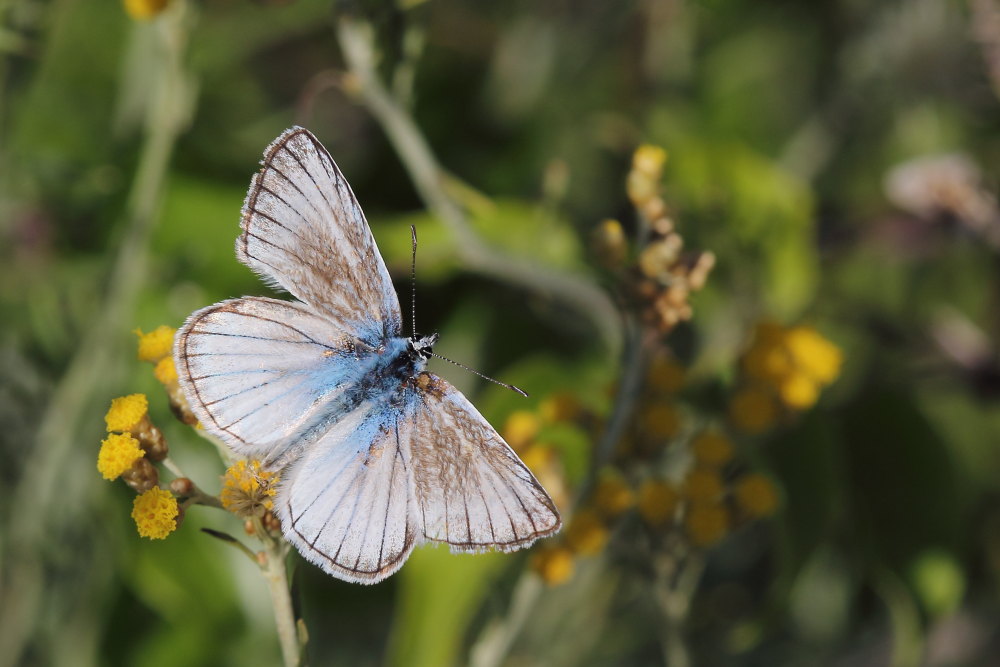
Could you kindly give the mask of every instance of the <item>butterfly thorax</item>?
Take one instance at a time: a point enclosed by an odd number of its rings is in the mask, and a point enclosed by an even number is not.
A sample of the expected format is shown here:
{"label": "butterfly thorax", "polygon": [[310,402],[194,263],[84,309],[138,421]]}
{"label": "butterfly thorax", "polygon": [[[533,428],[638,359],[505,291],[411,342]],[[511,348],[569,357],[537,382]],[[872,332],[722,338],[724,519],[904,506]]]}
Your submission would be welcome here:
{"label": "butterfly thorax", "polygon": [[337,405],[337,410],[350,410],[365,401],[378,397],[389,397],[390,402],[399,400],[402,387],[425,370],[428,360],[432,355],[432,347],[438,338],[437,334],[416,338],[390,338],[362,362],[362,367],[353,386],[346,391]]}

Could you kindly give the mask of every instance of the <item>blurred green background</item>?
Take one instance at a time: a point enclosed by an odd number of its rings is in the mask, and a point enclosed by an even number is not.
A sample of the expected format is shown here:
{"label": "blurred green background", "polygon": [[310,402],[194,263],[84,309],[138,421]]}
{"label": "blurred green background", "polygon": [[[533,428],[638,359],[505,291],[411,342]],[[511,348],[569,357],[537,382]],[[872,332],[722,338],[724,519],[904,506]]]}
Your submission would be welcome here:
{"label": "blurred green background", "polygon": [[[705,288],[692,296],[693,318],[661,339],[688,370],[686,388],[672,404],[692,423],[725,423],[728,400],[741,382],[741,359],[759,321],[812,325],[843,352],[842,372],[815,405],[752,437],[733,432],[740,467],[765,472],[783,499],[776,515],[735,528],[696,555],[680,613],[664,611],[650,584],[661,552],[636,545],[644,529],[634,516],[613,523],[600,553],[574,556],[575,573],[562,583],[540,579],[537,552],[463,557],[425,546],[398,574],[375,588],[345,584],[298,560],[293,581],[310,634],[311,665],[354,665],[995,665],[1000,659],[1000,274],[1000,219],[996,199],[1000,158],[1000,4],[996,0],[551,2],[235,0],[105,2],[4,0],[0,2],[0,562],[0,665],[213,665],[280,664],[267,588],[251,563],[197,529],[241,530],[237,519],[197,506],[164,542],[139,539],[129,517],[133,492],[99,478],[94,463],[110,398],[144,391],[182,469],[212,493],[224,468],[213,450],[174,419],[148,365],[135,361],[134,327],[179,326],[191,311],[226,297],[270,293],[232,254],[241,203],[264,146],[294,122],[309,127],[328,147],[358,195],[402,295],[409,289],[409,223],[421,233],[417,286],[420,328],[442,332],[437,351],[530,391],[526,401],[453,368],[438,368],[497,425],[569,392],[594,419],[545,432],[569,497],[585,487],[586,467],[621,386],[619,321],[549,288],[481,269],[423,200],[395,146],[363,101],[363,82],[348,71],[337,36],[345,17],[371,33],[378,69],[450,177],[443,190],[462,206],[482,242],[584,286],[626,311],[622,275],[601,268],[590,239],[601,219],[618,218],[630,236],[638,226],[624,186],[634,149],[647,142],[667,149],[662,195],[688,248],[714,251],[717,262]],[[656,463],[623,464],[618,466],[635,489]]]}

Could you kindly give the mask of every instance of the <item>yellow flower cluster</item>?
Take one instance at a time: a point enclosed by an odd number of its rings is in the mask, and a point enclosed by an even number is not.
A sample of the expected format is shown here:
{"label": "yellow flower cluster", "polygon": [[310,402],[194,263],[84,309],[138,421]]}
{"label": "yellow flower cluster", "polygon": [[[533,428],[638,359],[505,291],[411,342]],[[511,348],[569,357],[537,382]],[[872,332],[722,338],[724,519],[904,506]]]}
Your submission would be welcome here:
{"label": "yellow flower cluster", "polygon": [[134,332],[138,338],[138,359],[154,364],[154,376],[164,387],[167,392],[173,413],[184,423],[190,425],[197,425],[197,420],[191,411],[184,395],[179,386],[177,370],[173,356],[173,345],[177,330],[164,324],[147,333],[137,328]]}
{"label": "yellow flower cluster", "polygon": [[169,491],[158,487],[154,487],[135,498],[131,515],[136,524],[140,536],[152,539],[163,539],[176,529],[180,510],[177,500]]}
{"label": "yellow flower cluster", "polygon": [[167,445],[162,433],[150,420],[148,410],[148,398],[143,394],[133,394],[113,399],[105,418],[108,432],[118,432],[127,433],[135,437],[147,456],[154,461],[161,461],[167,456]]}
{"label": "yellow flower cluster", "polygon": [[779,507],[779,494],[774,484],[768,477],[754,473],[741,474],[732,481],[725,470],[734,457],[735,448],[728,437],[716,430],[706,430],[694,437],[689,444],[692,457],[692,465],[679,485],[657,478],[648,479],[640,486],[637,505],[640,516],[650,528],[658,529],[677,524],[681,525],[691,545],[698,547],[708,547],[722,540],[738,522],[771,516]]}
{"label": "yellow flower cluster", "polygon": [[816,403],[822,389],[838,377],[843,360],[841,350],[810,326],[783,327],[773,323],[766,322],[758,325],[752,343],[742,359],[742,368],[745,381],[732,397],[729,412],[732,424],[745,433],[760,433],[772,426],[786,410],[794,412],[808,409]]}
{"label": "yellow flower cluster", "polygon": [[[645,481],[640,489],[639,514],[650,528],[661,528],[680,521],[688,540],[694,547],[708,547],[718,542],[730,531],[732,521],[726,499],[728,489],[719,465],[699,465],[703,462],[695,455],[695,464],[677,487],[666,480],[652,479]],[[715,445],[721,450],[719,443],[724,436],[714,435]],[[711,460],[726,463],[718,455]]]}
{"label": "yellow flower cluster", "polygon": [[240,460],[227,469],[223,477],[223,483],[220,497],[223,507],[241,517],[261,516],[264,512],[273,508],[273,499],[277,490],[278,475],[276,472],[263,470],[258,460]]}

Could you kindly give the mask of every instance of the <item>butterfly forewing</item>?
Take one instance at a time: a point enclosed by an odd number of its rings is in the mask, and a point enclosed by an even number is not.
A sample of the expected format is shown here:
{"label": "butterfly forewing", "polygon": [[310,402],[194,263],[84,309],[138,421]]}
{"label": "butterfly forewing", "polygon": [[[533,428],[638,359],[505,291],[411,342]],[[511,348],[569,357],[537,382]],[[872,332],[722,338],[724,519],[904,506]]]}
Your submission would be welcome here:
{"label": "butterfly forewing", "polygon": [[510,550],[527,546],[537,539],[555,532],[561,527],[559,515],[551,499],[532,474],[494,429],[465,397],[444,380],[425,372],[415,384],[417,408],[412,411],[411,449],[415,492],[423,533],[427,539],[446,542],[456,550],[477,551],[490,548]]}
{"label": "butterfly forewing", "polygon": [[179,381],[194,413],[205,428],[221,437],[241,455],[276,461],[291,445],[303,446],[307,428],[324,406],[357,381],[359,352],[350,339],[331,327],[328,321],[303,304],[267,298],[247,297],[223,302],[195,312],[176,336],[175,355]]}
{"label": "butterfly forewing", "polygon": [[296,127],[284,132],[266,151],[262,169],[254,178],[245,202],[241,224],[243,231],[236,244],[238,258],[264,277],[276,283],[329,318],[332,325],[372,344],[400,333],[401,319],[398,301],[387,270],[351,188],[326,150],[308,130]]}

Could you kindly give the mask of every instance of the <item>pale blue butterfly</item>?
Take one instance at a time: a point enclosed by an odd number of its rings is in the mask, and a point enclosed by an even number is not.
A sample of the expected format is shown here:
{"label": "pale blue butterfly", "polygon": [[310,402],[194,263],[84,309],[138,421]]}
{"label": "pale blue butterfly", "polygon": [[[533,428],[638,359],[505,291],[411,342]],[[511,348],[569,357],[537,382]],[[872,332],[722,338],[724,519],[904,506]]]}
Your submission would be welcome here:
{"label": "pale blue butterfly", "polygon": [[388,273],[355,195],[327,151],[309,131],[294,126],[276,139],[265,152],[262,170],[254,176],[243,209],[236,256],[265,280],[289,292],[297,301],[250,297],[227,300],[193,313],[178,333],[174,353],[180,384],[201,424],[243,457],[261,459],[267,468],[283,470],[274,508],[285,536],[305,557],[338,579],[375,584],[398,570],[417,544],[427,540],[448,543],[456,551],[515,550],[557,531],[562,523],[552,499],[496,431],[461,393],[425,368],[438,335],[403,338],[400,306]]}

